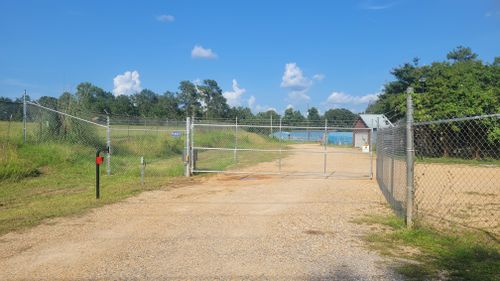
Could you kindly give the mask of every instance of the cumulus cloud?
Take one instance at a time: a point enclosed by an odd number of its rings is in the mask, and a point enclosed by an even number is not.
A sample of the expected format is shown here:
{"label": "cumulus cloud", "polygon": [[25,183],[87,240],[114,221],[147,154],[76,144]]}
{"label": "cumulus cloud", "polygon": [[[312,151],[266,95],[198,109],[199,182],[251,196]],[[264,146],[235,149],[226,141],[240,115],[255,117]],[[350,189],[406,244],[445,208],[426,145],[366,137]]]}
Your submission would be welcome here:
{"label": "cumulus cloud", "polygon": [[232,91],[227,91],[222,94],[226,98],[228,105],[233,106],[240,106],[241,104],[241,97],[246,91],[246,89],[240,87],[236,79],[232,79]]}
{"label": "cumulus cloud", "polygon": [[355,96],[343,93],[344,92],[337,92],[335,91],[330,94],[331,95],[327,98],[326,103],[332,105],[340,105],[338,104],[347,105],[361,105],[365,104],[365,105],[369,104],[369,103],[377,100],[379,94],[369,94],[361,96]]}
{"label": "cumulus cloud", "polygon": [[[369,94],[362,96],[355,96],[340,92],[332,92],[323,104],[327,105],[330,107],[344,107],[351,108],[353,112],[355,112],[364,108],[370,103],[377,100],[379,94]],[[353,109],[356,108],[356,110]]]}
{"label": "cumulus cloud", "polygon": [[282,77],[281,87],[290,90],[288,94],[288,100],[293,103],[298,103],[302,101],[306,101],[310,99],[308,92],[313,83],[313,81],[304,75],[299,66],[295,63],[287,63],[285,66],[285,70]]}
{"label": "cumulus cloud", "polygon": [[285,70],[282,78],[281,87],[290,89],[298,91],[308,89],[312,84],[311,80],[304,76],[302,70],[298,67],[296,63],[287,63],[285,66]]}
{"label": "cumulus cloud", "polygon": [[254,107],[256,100],[255,96],[251,95],[253,96],[250,96],[247,102],[250,109],[252,109]]}
{"label": "cumulus cloud", "polygon": [[218,56],[214,51],[213,53],[212,49],[206,48],[200,45],[195,45],[192,50],[191,53],[191,57],[194,58],[212,59],[216,59]]}
{"label": "cumulus cloud", "polygon": [[118,75],[113,79],[114,88],[112,93],[116,96],[123,95],[130,95],[141,91],[142,89],[138,71],[126,71],[124,74]]}
{"label": "cumulus cloud", "polygon": [[325,77],[325,75],[323,74],[316,74],[313,76],[313,80],[320,81],[322,81]]}
{"label": "cumulus cloud", "polygon": [[156,17],[157,21],[163,22],[167,23],[172,22],[176,19],[175,18],[173,15],[169,15],[163,14],[164,15],[160,15]]}

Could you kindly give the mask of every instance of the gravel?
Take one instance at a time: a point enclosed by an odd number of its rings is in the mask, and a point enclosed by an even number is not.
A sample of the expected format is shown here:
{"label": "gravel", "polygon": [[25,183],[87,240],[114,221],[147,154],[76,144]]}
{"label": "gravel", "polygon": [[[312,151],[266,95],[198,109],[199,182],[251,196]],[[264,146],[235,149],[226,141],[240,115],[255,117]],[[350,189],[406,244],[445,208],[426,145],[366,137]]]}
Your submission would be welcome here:
{"label": "gravel", "polygon": [[[365,246],[362,237],[369,230],[368,226],[352,223],[352,219],[365,215],[387,212],[383,198],[374,180],[322,178],[252,176],[251,180],[219,175],[205,178],[202,182],[180,188],[146,192],[119,203],[92,210],[83,215],[49,220],[43,224],[21,233],[10,233],[0,237],[0,280],[142,280],[146,279],[219,280],[235,279],[310,280],[402,280],[391,267],[394,262],[371,251]],[[289,161],[308,161],[307,156],[292,155]]]}

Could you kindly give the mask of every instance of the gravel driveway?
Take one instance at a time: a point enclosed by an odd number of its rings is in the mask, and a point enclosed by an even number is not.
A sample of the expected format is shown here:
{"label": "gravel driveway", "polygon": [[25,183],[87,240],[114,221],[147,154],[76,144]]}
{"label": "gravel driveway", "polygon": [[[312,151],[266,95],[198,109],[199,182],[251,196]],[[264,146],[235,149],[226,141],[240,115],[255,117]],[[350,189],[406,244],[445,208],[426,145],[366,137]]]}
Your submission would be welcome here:
{"label": "gravel driveway", "polygon": [[0,280],[54,280],[99,279],[110,280],[179,279],[198,280],[202,279],[331,280],[398,280],[402,279],[390,268],[391,261],[366,248],[361,237],[370,227],[349,222],[365,214],[386,212],[385,202],[374,180],[334,179],[294,177],[266,177],[260,176],[234,177],[220,176],[204,177],[196,183],[181,188],[148,192],[122,202],[93,210],[81,216],[55,219],[22,233],[11,233],[0,237]]}

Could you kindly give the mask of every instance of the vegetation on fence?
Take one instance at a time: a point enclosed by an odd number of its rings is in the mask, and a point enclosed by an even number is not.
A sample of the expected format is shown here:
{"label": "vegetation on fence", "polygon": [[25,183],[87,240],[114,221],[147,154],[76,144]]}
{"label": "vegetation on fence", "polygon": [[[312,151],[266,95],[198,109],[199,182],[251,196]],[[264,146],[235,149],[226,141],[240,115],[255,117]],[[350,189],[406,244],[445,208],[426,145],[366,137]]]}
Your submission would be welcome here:
{"label": "vegetation on fence", "polygon": [[354,222],[380,226],[372,227],[372,231],[365,236],[371,247],[383,254],[400,258],[396,269],[410,280],[467,280],[473,281],[480,280],[500,280],[498,273],[500,266],[500,248],[497,242],[489,240],[476,233],[446,233],[425,227],[406,228],[403,220],[392,215],[384,216],[375,216],[371,215],[354,221]]}

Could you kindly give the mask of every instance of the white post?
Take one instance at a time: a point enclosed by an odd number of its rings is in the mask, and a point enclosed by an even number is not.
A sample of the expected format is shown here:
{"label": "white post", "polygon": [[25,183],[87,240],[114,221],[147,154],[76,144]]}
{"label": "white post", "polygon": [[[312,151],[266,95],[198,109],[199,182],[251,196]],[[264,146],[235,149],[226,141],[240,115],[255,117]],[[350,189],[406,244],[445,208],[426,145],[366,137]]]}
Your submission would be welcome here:
{"label": "white post", "polygon": [[191,170],[190,172],[191,165],[192,164],[190,164],[192,160],[191,157],[190,140],[191,134],[190,134],[191,122],[190,117],[187,117],[186,120],[186,128],[185,157],[184,161],[185,165],[185,175],[186,177],[190,177],[191,175]]}
{"label": "white post", "polygon": [[110,130],[110,119],[109,115],[107,115],[107,119],[106,136],[107,139],[106,144],[108,149],[108,153],[106,154],[107,158],[107,175],[109,176],[111,173],[111,149]]}
{"label": "white post", "polygon": [[369,154],[370,152],[370,180],[373,179],[373,136],[374,136],[373,132],[374,132],[373,128],[371,128],[370,133]]}
{"label": "white post", "polygon": [[145,169],[145,163],[144,158],[142,155],[140,159],[141,169],[141,185],[144,185],[144,181]]}
{"label": "white post", "polygon": [[407,227],[410,228],[413,226],[413,199],[414,177],[414,154],[413,127],[413,104],[412,100],[413,88],[409,87],[407,90],[407,113],[406,136],[406,155],[407,177],[407,188],[406,221]]}
{"label": "white post", "polygon": [[235,122],[235,146],[233,158],[234,162],[237,162],[237,153],[238,137],[238,117],[236,117]]}
{"label": "white post", "polygon": [[328,131],[327,126],[328,128],[327,119],[325,119],[324,136],[324,161],[323,174],[326,176],[327,157],[327,149],[328,135]]}
{"label": "white post", "polygon": [[194,131],[195,125],[195,119],[194,114],[191,118],[190,123],[190,144],[191,142],[190,148],[190,152],[189,156],[190,162],[190,172],[193,173],[195,169],[195,162],[196,160],[194,158],[194,137],[195,129]]}
{"label": "white post", "polygon": [[270,127],[271,125],[270,130],[270,136],[272,139],[273,135],[273,116],[271,112],[270,119]]}
{"label": "white post", "polygon": [[280,117],[279,126],[279,145],[280,143],[279,150],[279,173],[281,173],[282,151],[282,137],[283,139],[282,130],[282,117]]}
{"label": "white post", "polygon": [[26,95],[26,91],[25,89],[23,96],[23,143],[26,143],[26,130],[27,116],[27,112]]}

